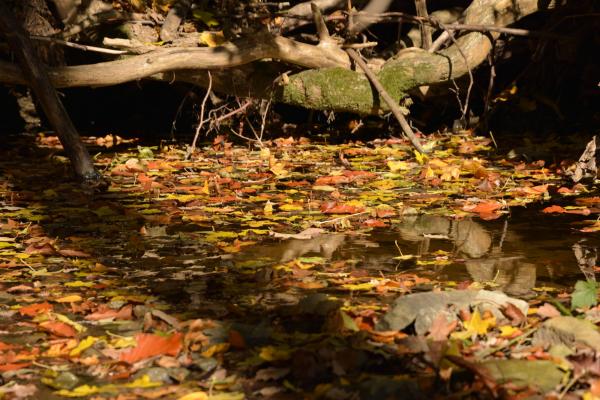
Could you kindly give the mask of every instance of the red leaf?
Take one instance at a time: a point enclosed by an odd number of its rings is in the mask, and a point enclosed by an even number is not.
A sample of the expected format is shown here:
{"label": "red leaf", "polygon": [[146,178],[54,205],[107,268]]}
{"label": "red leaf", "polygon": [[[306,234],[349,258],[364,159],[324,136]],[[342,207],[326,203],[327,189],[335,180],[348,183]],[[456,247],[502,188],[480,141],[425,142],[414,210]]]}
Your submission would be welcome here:
{"label": "red leaf", "polygon": [[12,363],[1,365],[0,366],[0,372],[4,372],[22,369],[32,364],[30,362],[26,362],[24,363]]}
{"label": "red leaf", "polygon": [[136,335],[137,346],[130,350],[121,354],[120,359],[122,361],[132,364],[138,361],[149,358],[154,356],[166,354],[166,355],[177,356],[182,347],[182,333],[176,333],[168,337],[151,334],[142,334]]}
{"label": "red leaf", "polygon": [[75,337],[76,333],[75,329],[69,325],[62,322],[52,321],[48,321],[38,324],[41,328],[57,336],[64,337]]}
{"label": "red leaf", "polygon": [[375,219],[368,219],[363,222],[364,227],[365,226],[370,227],[386,227],[387,225],[382,221]]}
{"label": "red leaf", "polygon": [[46,312],[52,310],[53,306],[50,304],[46,302],[42,303],[31,304],[26,306],[21,307],[19,310],[20,315],[33,317],[40,313]]}
{"label": "red leaf", "polygon": [[15,345],[2,342],[0,342],[0,351],[8,350],[11,349],[15,348]]}
{"label": "red leaf", "polygon": [[315,182],[315,185],[319,186],[326,185],[334,185],[339,184],[348,183],[352,180],[351,179],[345,176],[341,175],[339,176],[326,176],[318,178]]}
{"label": "red leaf", "polygon": [[562,207],[557,205],[552,205],[554,206],[547,207],[542,210],[543,213],[565,213],[566,211],[567,210]]}
{"label": "red leaf", "polygon": [[378,218],[384,218],[393,217],[397,215],[396,211],[394,209],[388,208],[390,209],[384,208],[377,208],[375,211]]}
{"label": "red leaf", "polygon": [[491,213],[501,208],[503,205],[495,201],[488,201],[484,202],[481,202],[475,205],[465,205],[462,210],[474,213],[478,213],[482,214]]}

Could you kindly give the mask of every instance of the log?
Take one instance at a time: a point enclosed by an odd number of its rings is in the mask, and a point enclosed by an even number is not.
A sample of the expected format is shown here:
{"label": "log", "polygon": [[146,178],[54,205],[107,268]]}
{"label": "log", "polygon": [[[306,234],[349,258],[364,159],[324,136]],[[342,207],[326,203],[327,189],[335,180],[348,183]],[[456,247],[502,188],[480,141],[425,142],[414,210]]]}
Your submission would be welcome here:
{"label": "log", "polygon": [[[157,79],[169,82],[179,80],[207,86],[205,69],[212,69],[214,90],[245,97],[253,96],[319,110],[346,111],[361,114],[376,114],[388,111],[387,106],[372,89],[364,74],[350,70],[348,58],[322,46],[315,46],[264,34],[215,48],[163,48],[141,55],[121,60],[81,66],[51,68],[49,74],[54,87],[97,86],[112,85],[144,78]],[[433,54],[421,49],[406,49],[385,63],[376,77],[395,101],[405,97],[407,92],[420,86],[437,84],[461,77],[485,61],[492,47],[491,37],[498,37],[499,32],[470,32],[457,39],[455,43],[439,53]],[[538,0],[481,0],[471,4],[465,12],[465,24],[495,26],[507,26],[528,15],[551,7],[554,3],[542,6]],[[0,62],[0,83],[26,83],[19,70],[9,63]],[[284,69],[270,58],[309,69],[280,80],[273,95],[268,89]],[[258,83],[267,85],[261,89]]]}

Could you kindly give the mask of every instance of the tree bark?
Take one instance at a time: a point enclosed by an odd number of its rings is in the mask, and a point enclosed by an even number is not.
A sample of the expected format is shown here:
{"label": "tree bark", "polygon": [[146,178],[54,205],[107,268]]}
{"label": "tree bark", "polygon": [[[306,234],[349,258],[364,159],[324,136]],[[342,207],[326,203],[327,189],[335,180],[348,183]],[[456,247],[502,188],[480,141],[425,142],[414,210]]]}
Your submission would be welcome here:
{"label": "tree bark", "polygon": [[45,68],[40,62],[30,41],[28,35],[15,20],[10,10],[3,1],[0,1],[0,29],[4,34],[9,45],[16,56],[23,72],[26,83],[31,87],[49,121],[56,131],[66,152],[72,163],[75,173],[80,177],[86,180],[96,180],[99,176],[94,167],[88,152],[81,140],[69,116],[61,102],[55,89],[51,83]]}

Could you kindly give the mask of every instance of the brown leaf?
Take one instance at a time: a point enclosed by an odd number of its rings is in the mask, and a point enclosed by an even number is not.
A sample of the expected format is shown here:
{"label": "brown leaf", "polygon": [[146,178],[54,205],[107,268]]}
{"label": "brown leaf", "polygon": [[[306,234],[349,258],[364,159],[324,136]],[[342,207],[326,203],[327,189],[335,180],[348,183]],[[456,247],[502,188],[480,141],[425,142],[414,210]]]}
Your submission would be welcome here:
{"label": "brown leaf", "polygon": [[561,315],[559,311],[552,304],[548,303],[544,303],[541,307],[538,308],[536,313],[543,318],[550,318],[557,317]]}
{"label": "brown leaf", "polygon": [[520,325],[524,324],[527,320],[527,318],[520,309],[512,303],[508,302],[502,310],[502,311],[505,316],[510,319],[513,325]]}
{"label": "brown leaf", "polygon": [[451,332],[457,327],[458,321],[455,319],[449,322],[444,314],[445,313],[440,313],[435,319],[432,324],[429,332],[428,337],[435,341],[442,341],[446,340]]}
{"label": "brown leaf", "polygon": [[77,250],[71,249],[62,249],[57,252],[63,256],[68,257],[75,257],[84,258],[91,257],[91,255],[85,252]]}

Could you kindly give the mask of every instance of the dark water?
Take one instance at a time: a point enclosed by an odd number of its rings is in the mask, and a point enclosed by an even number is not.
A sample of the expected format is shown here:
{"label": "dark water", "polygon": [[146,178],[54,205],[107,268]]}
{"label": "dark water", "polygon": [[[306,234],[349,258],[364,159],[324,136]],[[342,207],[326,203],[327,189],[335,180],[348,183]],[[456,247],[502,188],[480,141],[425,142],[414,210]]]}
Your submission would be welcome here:
{"label": "dark water", "polygon": [[[532,294],[534,288],[554,287],[561,288],[583,279],[594,279],[594,268],[597,264],[597,250],[600,243],[600,237],[595,233],[583,233],[579,231],[583,217],[567,215],[549,216],[536,209],[514,209],[510,216],[492,221],[473,219],[454,220],[440,216],[424,215],[405,217],[402,222],[385,229],[377,229],[368,234],[334,233],[321,235],[309,240],[294,239],[270,243],[248,249],[237,257],[243,260],[266,258],[274,262],[286,262],[298,257],[319,256],[331,261],[352,260],[354,268],[372,270],[373,275],[402,271],[411,272],[441,281],[471,281],[485,283],[512,295],[526,297]],[[414,259],[398,259],[400,252],[404,255],[416,255]]]}
{"label": "dark water", "polygon": [[[238,306],[252,306],[264,301],[272,305],[295,301],[308,293],[332,291],[334,287],[308,290],[292,287],[280,286],[279,282],[289,279],[291,273],[275,267],[301,257],[321,257],[321,264],[305,274],[317,274],[331,270],[330,266],[344,260],[343,266],[334,271],[365,277],[392,277],[401,273],[410,273],[439,282],[478,282],[486,287],[518,297],[529,298],[541,290],[556,289],[570,289],[577,280],[594,279],[600,241],[598,233],[580,233],[585,220],[594,220],[593,216],[543,214],[540,208],[512,208],[511,214],[492,221],[485,221],[478,218],[456,220],[442,216],[428,215],[407,216],[385,228],[359,232],[349,231],[325,233],[308,240],[291,239],[283,240],[268,239],[254,246],[242,246],[240,253],[226,254],[204,241],[206,228],[193,224],[185,224],[179,227],[159,226],[149,229],[144,250],[135,258],[124,257],[122,266],[130,281],[146,285],[152,292],[180,310],[220,317],[228,314]],[[236,230],[231,225],[223,230]]]}

